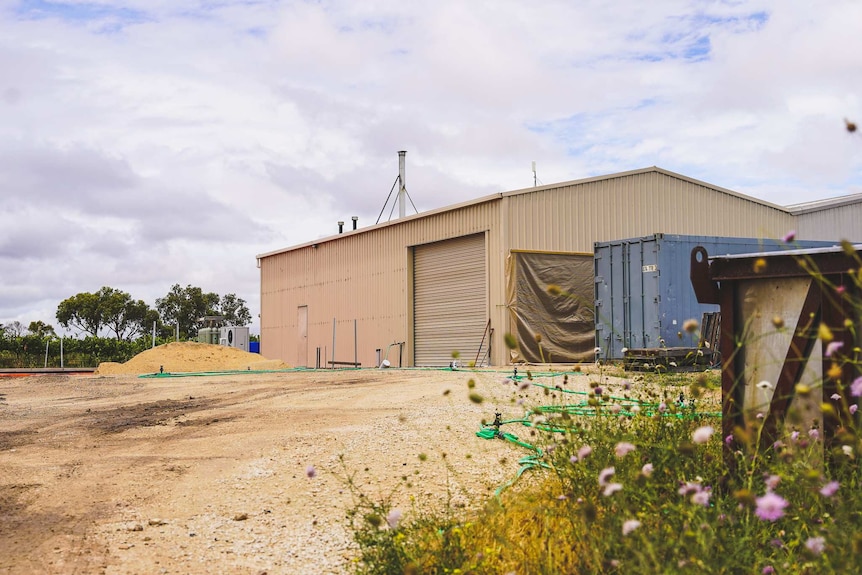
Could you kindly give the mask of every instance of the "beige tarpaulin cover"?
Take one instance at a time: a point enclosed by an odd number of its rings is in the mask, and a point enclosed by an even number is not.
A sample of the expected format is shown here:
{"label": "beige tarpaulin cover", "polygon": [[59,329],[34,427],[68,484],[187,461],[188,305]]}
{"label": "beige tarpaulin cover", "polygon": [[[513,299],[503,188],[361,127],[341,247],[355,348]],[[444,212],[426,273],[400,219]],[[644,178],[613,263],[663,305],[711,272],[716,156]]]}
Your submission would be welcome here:
{"label": "beige tarpaulin cover", "polygon": [[[518,347],[510,352],[511,362],[546,363],[568,363],[594,360],[595,333],[594,310],[594,261],[592,255],[560,253],[512,251],[507,260],[507,302],[510,313],[510,331],[517,339]],[[549,293],[548,286],[559,286],[559,296]]]}

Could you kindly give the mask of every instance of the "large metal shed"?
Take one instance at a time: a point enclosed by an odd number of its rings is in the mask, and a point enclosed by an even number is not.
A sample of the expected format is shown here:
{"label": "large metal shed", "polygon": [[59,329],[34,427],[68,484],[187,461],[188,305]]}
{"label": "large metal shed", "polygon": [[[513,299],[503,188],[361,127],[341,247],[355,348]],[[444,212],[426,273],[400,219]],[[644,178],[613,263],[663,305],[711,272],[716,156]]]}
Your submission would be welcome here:
{"label": "large metal shed", "polygon": [[[593,294],[592,262],[593,243],[658,233],[767,238],[777,238],[799,225],[794,211],[658,168],[651,168],[501,193],[258,255],[261,274],[261,354],[299,366],[358,364],[373,367],[382,357],[399,366],[447,366],[456,351],[463,365],[474,361],[499,366],[515,362],[565,362],[592,359],[594,335],[592,301],[584,302],[582,294]],[[810,225],[798,238],[830,240],[862,237],[857,220],[847,220],[843,227]],[[549,308],[540,300],[549,287],[567,301],[554,313],[540,315]],[[509,350],[503,344],[504,333],[519,334],[519,349]],[[862,193],[836,208],[840,211],[862,207]]]}

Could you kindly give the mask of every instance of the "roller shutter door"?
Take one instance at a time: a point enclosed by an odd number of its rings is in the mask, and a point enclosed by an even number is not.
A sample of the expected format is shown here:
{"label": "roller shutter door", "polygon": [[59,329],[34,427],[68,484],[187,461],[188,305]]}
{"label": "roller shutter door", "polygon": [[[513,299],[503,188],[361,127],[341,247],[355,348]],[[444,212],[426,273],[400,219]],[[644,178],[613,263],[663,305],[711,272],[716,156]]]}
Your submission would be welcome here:
{"label": "roller shutter door", "polygon": [[487,277],[484,233],[414,247],[414,365],[419,366],[446,366],[452,361],[452,351],[458,351],[463,365],[475,360],[488,321],[487,300]]}

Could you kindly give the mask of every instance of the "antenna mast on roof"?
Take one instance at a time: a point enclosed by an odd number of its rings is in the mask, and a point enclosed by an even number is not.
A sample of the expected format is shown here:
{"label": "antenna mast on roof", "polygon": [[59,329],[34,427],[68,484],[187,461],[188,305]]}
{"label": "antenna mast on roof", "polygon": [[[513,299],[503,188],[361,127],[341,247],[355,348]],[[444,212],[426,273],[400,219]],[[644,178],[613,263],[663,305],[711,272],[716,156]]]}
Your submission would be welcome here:
{"label": "antenna mast on roof", "polygon": [[398,197],[399,213],[399,218],[404,218],[406,215],[406,205],[405,201],[406,193],[406,179],[405,175],[406,151],[398,151],[399,161],[399,181],[400,181]]}
{"label": "antenna mast on roof", "polygon": [[399,172],[381,211],[376,222],[378,224],[396,186],[398,186],[398,194],[390,212],[389,220],[391,220],[396,204],[399,206],[399,218],[404,218],[406,215],[406,205],[405,198],[409,200],[415,212],[419,213],[406,188],[406,176],[405,172],[406,158],[406,151],[399,151]]}

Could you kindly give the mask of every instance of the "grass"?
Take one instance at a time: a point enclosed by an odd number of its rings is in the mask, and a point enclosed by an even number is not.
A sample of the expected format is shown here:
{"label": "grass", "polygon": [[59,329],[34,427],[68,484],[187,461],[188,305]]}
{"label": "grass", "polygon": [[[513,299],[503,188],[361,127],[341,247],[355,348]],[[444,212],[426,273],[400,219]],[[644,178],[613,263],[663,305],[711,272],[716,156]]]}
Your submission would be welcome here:
{"label": "grass", "polygon": [[[386,501],[371,501],[352,486],[359,498],[349,515],[359,553],[355,568],[357,574],[500,574],[621,573],[795,574],[862,573],[862,472],[858,461],[862,449],[856,412],[862,391],[862,378],[841,382],[841,370],[822,375],[834,383],[839,398],[821,406],[826,418],[839,418],[832,448],[826,449],[819,416],[813,421],[791,411],[775,442],[764,446],[761,414],[754,414],[729,437],[721,437],[719,374],[637,374],[630,389],[596,389],[574,410],[565,408],[578,400],[561,393],[545,393],[549,406],[525,405],[532,440],[542,453],[519,481],[469,512],[449,506],[440,510],[415,508],[391,522],[393,507]],[[848,349],[830,345],[831,364],[860,366],[860,348]],[[854,276],[856,295],[862,285],[862,262]],[[812,392],[809,386],[797,386],[797,396]],[[830,335],[820,328],[819,337],[828,344]],[[844,326],[856,334],[852,322]]]}
{"label": "grass", "polygon": [[[350,516],[360,554],[355,572],[363,574],[406,573],[466,574],[531,573],[850,573],[862,571],[862,493],[857,458],[860,446],[854,429],[848,430],[836,452],[824,459],[822,440],[815,435],[786,433],[781,446],[760,453],[757,424],[738,431],[737,472],[730,477],[723,460],[719,420],[695,414],[668,401],[664,414],[620,417],[609,408],[614,402],[602,402],[595,417],[567,417],[557,414],[544,421],[555,429],[537,427],[539,444],[552,471],[537,470],[486,504],[479,512],[465,513],[450,507],[437,512],[414,508],[396,523],[385,521],[394,511],[386,501],[375,502],[361,496]],[[645,376],[644,386],[656,392],[642,400],[652,403],[683,389],[714,395],[714,374],[662,381],[662,376]]]}

